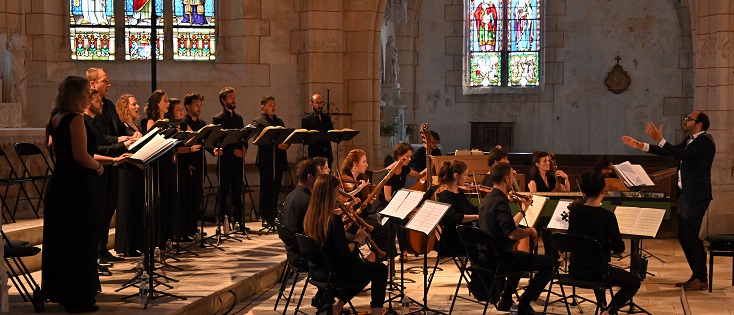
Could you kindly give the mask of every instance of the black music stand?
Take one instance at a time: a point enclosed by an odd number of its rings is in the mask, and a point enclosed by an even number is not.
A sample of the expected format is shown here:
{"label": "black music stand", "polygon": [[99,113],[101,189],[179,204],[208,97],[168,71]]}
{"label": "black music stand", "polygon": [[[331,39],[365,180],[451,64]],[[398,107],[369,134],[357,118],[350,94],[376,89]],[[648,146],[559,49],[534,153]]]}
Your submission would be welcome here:
{"label": "black music stand", "polygon": [[340,142],[350,140],[360,133],[360,131],[349,129],[344,129],[340,130],[331,130],[327,131],[324,140],[329,140],[327,141],[335,142],[337,146],[335,151],[337,152],[335,161],[339,161],[339,146]]}
{"label": "black music stand", "polygon": [[[225,251],[217,245],[221,244],[222,239],[243,242],[239,238],[222,233],[222,223],[220,219],[220,215],[222,202],[226,202],[226,200],[220,200],[221,192],[221,154],[217,155],[217,180],[219,188],[217,195],[217,209],[215,209],[215,221],[217,226],[215,234],[207,238],[203,238],[203,222],[202,224],[201,239],[200,247],[205,247],[204,242],[220,250]],[[221,129],[221,127],[213,130],[206,139],[203,146],[205,149],[212,150],[221,150],[223,153],[223,147],[221,144],[228,134],[228,129]],[[205,241],[205,239],[213,239],[217,239],[216,245]],[[236,129],[232,129],[230,130],[239,131]]]}
{"label": "black music stand", "polygon": [[[428,244],[428,235],[434,232],[436,227],[444,216],[450,205],[430,200],[426,200],[436,191],[430,188],[424,196],[418,209],[411,220],[404,228],[426,235],[423,247],[423,273],[424,277],[423,286],[423,303],[416,303],[422,307],[421,311],[426,315],[429,311],[437,314],[449,315],[442,311],[429,308],[427,299],[428,287],[428,252],[427,248]],[[437,189],[439,186],[433,186]],[[430,204],[429,208],[425,207]]]}
{"label": "black music stand", "polygon": [[[256,134],[255,129],[249,125],[239,130],[235,129],[223,130],[226,134],[225,138],[221,141],[220,146],[223,148],[231,144],[240,144],[243,153],[242,156],[242,178],[244,183],[245,173],[244,169],[245,157],[245,145],[249,139]],[[244,203],[245,199],[243,197],[243,206],[241,212],[241,227],[239,231],[235,231],[231,234],[243,234],[248,240],[250,239],[244,218],[245,218],[245,208]],[[223,203],[227,201],[219,201]]]}
{"label": "black music stand", "polygon": [[[272,146],[272,156],[273,200],[274,204],[273,215],[276,216],[277,204],[277,200],[280,192],[275,187],[279,184],[274,180],[277,178],[276,173],[277,166],[276,163],[276,155],[277,145],[283,143],[295,130],[294,128],[274,127],[270,126],[264,128],[253,142],[253,144],[260,146]],[[265,231],[265,235],[267,235],[275,229],[275,225],[270,225],[259,230],[259,234]],[[261,201],[260,207],[263,206]],[[260,215],[263,215],[262,210]]]}
{"label": "black music stand", "polygon": [[[143,222],[145,232],[146,246],[143,257],[145,268],[144,272],[150,275],[148,278],[148,290],[144,308],[146,310],[150,301],[162,297],[171,297],[177,299],[187,300],[186,297],[179,296],[155,289],[156,281],[155,276],[171,279],[162,275],[155,273],[155,261],[152,256],[157,238],[156,235],[156,224],[159,220],[160,198],[160,193],[159,180],[161,175],[159,159],[166,153],[173,149],[179,141],[174,141],[172,145],[161,147],[151,151],[152,155],[140,159],[136,157],[128,158],[128,162],[143,166],[145,170],[145,183],[146,211]],[[138,293],[122,297],[123,300],[133,297],[138,296]],[[171,286],[163,283],[157,282],[170,288]],[[122,287],[136,286],[134,284]],[[155,164],[155,173],[154,168],[152,164]]]}

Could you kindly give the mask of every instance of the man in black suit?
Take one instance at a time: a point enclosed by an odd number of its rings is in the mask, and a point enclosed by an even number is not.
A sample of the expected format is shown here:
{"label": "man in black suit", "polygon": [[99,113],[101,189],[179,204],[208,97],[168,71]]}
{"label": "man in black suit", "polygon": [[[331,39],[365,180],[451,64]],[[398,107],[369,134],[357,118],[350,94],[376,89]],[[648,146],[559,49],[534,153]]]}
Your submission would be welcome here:
{"label": "man in black suit", "polygon": [[623,144],[657,155],[673,156],[679,161],[678,170],[678,238],[692,272],[692,275],[688,281],[676,284],[676,286],[683,286],[685,290],[704,290],[707,286],[706,253],[702,242],[699,237],[702,220],[712,199],[711,176],[711,169],[716,149],[713,139],[706,132],[710,125],[709,117],[701,111],[693,111],[683,119],[682,130],[687,136],[680,144],[674,145],[666,141],[662,136],[662,124],[659,128],[651,122],[647,124],[646,131],[652,140],[656,141],[657,145],[644,143],[627,136],[622,137]]}
{"label": "man in black suit", "polygon": [[[256,165],[259,169],[260,181],[260,212],[263,218],[265,227],[271,227],[274,225],[275,211],[277,202],[277,198],[281,188],[282,177],[282,173],[288,169],[286,151],[290,145],[287,144],[277,144],[275,151],[275,160],[273,157],[273,145],[258,145],[258,151],[256,159]],[[283,121],[275,115],[275,99],[271,96],[266,96],[261,99],[261,107],[262,115],[253,120],[252,124],[262,131],[265,127],[272,126],[285,126]]]}
{"label": "man in black suit", "polygon": [[[198,150],[187,154],[180,154],[179,157],[180,168],[179,185],[185,192],[182,201],[183,204],[181,208],[182,214],[180,229],[180,236],[182,240],[189,241],[191,237],[197,230],[197,215],[199,212],[203,195],[203,158],[204,151]],[[197,131],[206,126],[206,122],[200,118],[201,110],[204,98],[201,94],[195,93],[188,93],[184,99],[184,105],[187,113],[181,126],[181,130],[188,130]]]}
{"label": "man in black suit", "polygon": [[[139,133],[131,137],[125,136],[124,126],[119,117],[114,103],[110,100],[106,98],[110,86],[111,86],[109,78],[106,72],[103,68],[89,68],[85,74],[90,83],[90,88],[97,91],[102,98],[102,105],[101,114],[94,116],[93,121],[99,128],[107,143],[115,143],[128,141],[132,138],[140,138]],[[118,176],[117,169],[109,165],[104,165],[104,172],[109,179],[103,182],[107,184],[104,188],[100,186],[100,191],[105,192],[99,195],[102,206],[100,214],[100,225],[98,229],[100,241],[98,245],[98,260],[101,265],[109,265],[109,261],[122,261],[123,259],[112,255],[107,249],[109,230],[112,218],[117,207],[118,195]]]}
{"label": "man in black suit", "polygon": [[[244,207],[242,198],[243,182],[243,163],[247,148],[246,142],[244,147],[240,144],[233,144],[229,145],[224,148],[216,150],[215,154],[220,155],[220,174],[219,203],[221,211],[219,214],[221,220],[225,214],[232,218],[233,222],[243,222],[242,212]],[[236,108],[236,97],[234,88],[230,87],[225,87],[219,93],[219,100],[222,107],[222,112],[213,117],[212,123],[216,125],[221,125],[222,129],[243,129],[244,125],[242,117],[234,111]],[[231,190],[232,205],[234,209],[230,213],[227,201]]]}
{"label": "man in black suit", "polygon": [[[301,119],[301,128],[323,132],[334,129],[334,127],[329,114],[323,112],[323,107],[326,104],[320,94],[313,94],[310,99],[310,104],[312,109],[312,113]],[[333,156],[331,144],[329,141],[322,141],[308,145],[308,157],[312,158],[317,157],[323,157],[328,159],[329,166],[333,161]]]}

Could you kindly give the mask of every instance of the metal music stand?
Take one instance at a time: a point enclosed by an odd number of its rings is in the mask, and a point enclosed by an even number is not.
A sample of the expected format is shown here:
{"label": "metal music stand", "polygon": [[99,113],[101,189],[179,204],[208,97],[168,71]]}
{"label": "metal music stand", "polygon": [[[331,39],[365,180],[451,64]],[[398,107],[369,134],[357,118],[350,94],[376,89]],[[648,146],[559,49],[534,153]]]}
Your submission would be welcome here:
{"label": "metal music stand", "polygon": [[[217,239],[216,245],[205,241],[203,234],[203,222],[202,225],[202,229],[201,233],[202,237],[200,247],[204,247],[205,242],[222,251],[225,250],[217,246],[221,243],[222,239],[242,242],[241,239],[222,233],[222,223],[220,219],[220,215],[222,202],[226,202],[226,200],[220,200],[221,182],[221,154],[216,156],[217,158],[217,173],[218,177],[217,180],[219,188],[217,195],[217,208],[215,211],[216,222],[217,228],[215,234],[205,239]],[[212,131],[204,142],[203,147],[208,150],[216,150],[214,149],[222,150],[223,146],[221,144],[224,139],[227,135],[227,129],[223,129],[219,128]],[[237,131],[237,129],[231,129]]]}
{"label": "metal music stand", "polygon": [[[280,192],[275,187],[279,184],[275,182],[276,176],[276,155],[277,145],[282,143],[296,130],[293,128],[285,128],[281,127],[275,128],[271,128],[265,127],[253,142],[253,144],[260,146],[272,146],[272,157],[273,199],[275,208],[272,210],[275,212],[277,208],[277,200]],[[262,233],[264,230],[266,236],[276,228],[273,226],[267,226],[269,227],[264,227],[258,232]],[[273,216],[277,216],[274,212]],[[260,215],[263,215],[262,210]],[[262,208],[262,201],[260,205]]]}
{"label": "metal music stand", "polygon": [[[221,131],[226,133],[225,138],[221,141],[220,146],[223,148],[231,144],[240,144],[243,152],[244,152],[245,146],[248,140],[256,134],[256,128],[252,127],[248,125],[248,126],[238,130],[237,129],[223,130]],[[242,234],[249,240],[250,238],[245,225],[245,216],[244,197],[243,200],[243,206],[241,210],[241,219],[242,217],[241,227],[239,231],[235,231],[231,234]],[[243,183],[245,176],[244,166],[245,160],[245,155],[243,154],[241,159],[242,163],[242,175]],[[227,202],[225,201],[219,201],[222,202]],[[243,187],[244,190],[244,184]]]}
{"label": "metal music stand", "polygon": [[340,142],[351,140],[361,132],[357,130],[347,129],[346,128],[341,130],[330,130],[326,132],[326,140],[336,143],[337,147],[336,148],[336,157],[335,161],[339,161],[339,146]]}
{"label": "metal music stand", "polygon": [[[166,147],[156,150],[155,154],[143,160],[132,158],[127,159],[131,163],[144,166],[145,172],[145,183],[146,211],[143,222],[145,232],[146,246],[143,257],[145,268],[145,272],[150,275],[148,285],[149,289],[143,309],[147,309],[148,305],[150,301],[161,297],[171,297],[177,299],[187,300],[186,297],[179,296],[155,289],[156,281],[155,276],[170,279],[162,275],[155,273],[155,261],[152,257],[156,241],[156,224],[159,220],[160,198],[160,193],[159,180],[161,175],[159,159],[166,153],[175,147],[175,145]],[[123,300],[133,297],[138,296],[138,293],[122,297]],[[170,288],[171,286],[163,283],[157,282]],[[154,169],[152,164],[156,164]],[[134,284],[126,287],[135,286]]]}

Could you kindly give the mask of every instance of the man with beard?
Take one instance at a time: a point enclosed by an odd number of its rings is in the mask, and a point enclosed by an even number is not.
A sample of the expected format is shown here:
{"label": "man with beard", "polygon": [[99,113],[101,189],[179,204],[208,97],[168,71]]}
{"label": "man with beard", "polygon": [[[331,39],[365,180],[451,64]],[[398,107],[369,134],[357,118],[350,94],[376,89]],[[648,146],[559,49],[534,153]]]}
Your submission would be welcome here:
{"label": "man with beard", "polygon": [[[320,94],[313,94],[310,99],[310,104],[313,112],[301,119],[301,124],[302,128],[310,130],[316,130],[320,132],[326,132],[334,129],[334,127],[329,114],[323,112],[323,107],[326,104]],[[328,141],[321,141],[308,146],[308,157],[312,158],[317,157],[323,157],[328,159],[329,166],[333,161],[333,157],[331,143]]]}
{"label": "man with beard", "polygon": [[[91,92],[91,97],[90,102],[86,108],[83,115],[85,122],[89,127],[92,132],[87,136],[96,138],[97,147],[94,152],[94,159],[104,165],[111,165],[116,166],[130,156],[126,149],[136,140],[132,139],[121,142],[113,142],[104,136],[100,127],[95,123],[94,119],[102,114],[102,98],[99,92],[93,89]],[[110,172],[104,172],[97,180],[98,195],[96,208],[99,209],[95,212],[99,215],[98,220],[102,225],[106,222],[106,226],[101,225],[96,228],[102,228],[105,234],[108,234],[109,228],[109,221],[105,221],[106,199],[104,189],[107,189],[110,179]],[[98,259],[98,274],[110,277],[111,273],[107,267],[103,265],[106,258],[101,256],[102,250]],[[104,251],[107,252],[106,243],[106,238],[99,241],[101,244],[104,240]]]}
{"label": "man with beard", "polygon": [[[183,241],[192,241],[191,236],[197,231],[197,216],[203,195],[202,168],[203,151],[199,150],[194,152],[179,155],[180,166],[180,186],[184,191],[181,210],[182,212],[180,224],[180,236]],[[201,94],[193,93],[188,93],[184,99],[184,105],[186,109],[186,115],[180,130],[188,130],[197,131],[206,126],[206,122],[200,118],[201,110],[204,98]]]}
{"label": "man with beard", "polygon": [[[219,173],[220,177],[219,198],[219,203],[221,211],[219,214],[221,221],[225,214],[232,218],[232,222],[243,222],[242,212],[243,208],[242,192],[243,188],[243,168],[244,158],[246,154],[247,145],[246,142],[244,147],[240,144],[231,144],[223,148],[215,150],[215,155],[221,155]],[[235,89],[231,87],[225,87],[219,93],[219,100],[222,107],[222,112],[213,117],[212,123],[216,125],[221,125],[222,129],[243,129],[244,125],[242,117],[234,111],[236,108],[236,98]],[[231,203],[234,209],[230,212],[228,204],[228,197],[231,191]]]}
{"label": "man with beard", "polygon": [[683,118],[681,129],[688,136],[680,143],[675,146],[662,137],[662,125],[658,127],[650,121],[646,127],[646,132],[656,144],[643,143],[629,136],[623,136],[622,140],[624,144],[652,154],[675,157],[679,162],[677,175],[678,197],[678,238],[692,273],[691,277],[685,282],[676,283],[675,286],[682,287],[686,290],[703,290],[707,288],[706,254],[703,243],[699,237],[700,230],[703,218],[712,199],[711,174],[712,165],[716,150],[714,141],[706,132],[710,125],[709,117],[703,111],[693,111],[687,116]]}
{"label": "man with beard", "polygon": [[[256,164],[259,170],[260,180],[260,212],[264,220],[263,227],[270,227],[274,226],[275,211],[276,207],[278,194],[281,189],[282,173],[288,169],[286,150],[289,146],[288,144],[278,144],[275,150],[275,159],[272,145],[258,145],[258,153],[256,159]],[[261,107],[262,115],[253,120],[253,124],[261,130],[266,127],[271,126],[285,126],[283,121],[275,115],[275,98],[271,96],[266,96],[261,99]]]}
{"label": "man with beard", "polygon": [[[127,141],[131,138],[138,139],[141,135],[138,133],[130,137],[124,135],[124,126],[119,117],[114,103],[110,100],[106,98],[110,86],[111,86],[109,78],[105,70],[101,68],[89,68],[85,74],[90,83],[90,89],[97,90],[102,99],[102,103],[101,114],[94,116],[94,122],[99,128],[107,143],[114,143]],[[118,176],[117,169],[109,165],[105,165],[104,172],[108,178],[104,180],[97,181],[105,184],[105,186],[98,185],[100,193],[100,202],[103,206],[100,210],[98,231],[99,233],[98,256],[98,263],[108,266],[110,261],[122,261],[123,259],[112,255],[107,249],[109,230],[112,218],[117,207],[118,195]]]}

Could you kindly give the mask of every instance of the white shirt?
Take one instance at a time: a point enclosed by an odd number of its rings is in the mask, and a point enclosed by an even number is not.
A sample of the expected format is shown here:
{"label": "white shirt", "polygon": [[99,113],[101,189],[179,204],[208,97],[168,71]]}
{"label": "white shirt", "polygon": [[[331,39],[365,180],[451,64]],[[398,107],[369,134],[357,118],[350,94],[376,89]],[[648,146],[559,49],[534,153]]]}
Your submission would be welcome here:
{"label": "white shirt", "polygon": [[[705,132],[706,131],[703,131],[696,133],[689,137],[687,137],[687,141],[686,146],[692,142],[692,141]],[[678,172],[678,186],[681,190],[682,188],[682,183],[680,169]],[[650,148],[648,143],[643,143],[643,147],[641,150],[645,152],[649,152],[649,148]],[[659,141],[658,146],[662,148],[667,142],[664,138],[663,138]]]}

